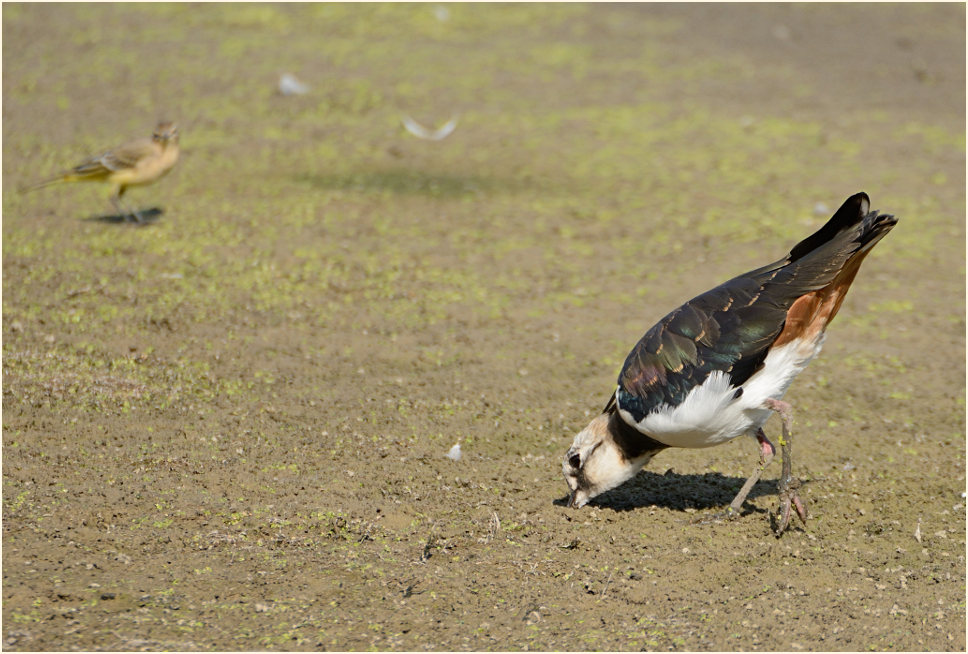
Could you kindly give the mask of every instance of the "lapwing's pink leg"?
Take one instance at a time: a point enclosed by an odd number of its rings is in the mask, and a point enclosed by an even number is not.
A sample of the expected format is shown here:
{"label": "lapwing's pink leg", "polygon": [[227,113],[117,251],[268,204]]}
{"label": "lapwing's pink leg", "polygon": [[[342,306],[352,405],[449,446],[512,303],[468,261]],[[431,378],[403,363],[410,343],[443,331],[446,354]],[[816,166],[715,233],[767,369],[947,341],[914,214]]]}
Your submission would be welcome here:
{"label": "lapwing's pink leg", "polygon": [[769,399],[764,404],[768,408],[776,412],[780,416],[782,427],[782,437],[780,441],[782,452],[782,468],[781,475],[778,485],[778,493],[780,502],[775,520],[775,532],[778,537],[783,533],[789,524],[791,516],[791,508],[795,509],[798,516],[805,526],[808,515],[805,506],[798,493],[800,481],[792,476],[792,464],[791,457],[792,407],[787,403],[779,400]]}
{"label": "lapwing's pink leg", "polygon": [[775,455],[775,448],[765,435],[761,428],[757,430],[756,437],[761,449],[760,462],[730,504],[726,512],[727,515],[738,515],[743,504],[750,491],[760,478],[766,468],[773,459]]}
{"label": "lapwing's pink leg", "polygon": [[704,524],[732,519],[740,515],[742,505],[751,490],[775,456],[775,448],[765,435],[762,429],[758,429],[755,435],[760,446],[760,459],[759,463],[725,511],[706,517],[700,517],[692,522]]}

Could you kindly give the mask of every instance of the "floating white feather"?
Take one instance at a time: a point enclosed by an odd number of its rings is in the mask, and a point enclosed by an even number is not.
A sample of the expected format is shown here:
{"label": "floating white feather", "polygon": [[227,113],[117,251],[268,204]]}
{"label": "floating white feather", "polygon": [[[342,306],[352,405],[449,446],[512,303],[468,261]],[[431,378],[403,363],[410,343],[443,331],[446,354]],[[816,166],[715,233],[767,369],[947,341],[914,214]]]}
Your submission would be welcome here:
{"label": "floating white feather", "polygon": [[284,73],[281,77],[278,84],[279,92],[283,95],[300,95],[305,94],[309,91],[309,87],[294,76],[288,73]]}
{"label": "floating white feather", "polygon": [[450,120],[437,130],[432,130],[418,123],[408,115],[402,115],[401,120],[403,125],[407,131],[418,138],[426,140],[439,141],[449,136],[455,129],[457,125],[459,116],[455,115]]}

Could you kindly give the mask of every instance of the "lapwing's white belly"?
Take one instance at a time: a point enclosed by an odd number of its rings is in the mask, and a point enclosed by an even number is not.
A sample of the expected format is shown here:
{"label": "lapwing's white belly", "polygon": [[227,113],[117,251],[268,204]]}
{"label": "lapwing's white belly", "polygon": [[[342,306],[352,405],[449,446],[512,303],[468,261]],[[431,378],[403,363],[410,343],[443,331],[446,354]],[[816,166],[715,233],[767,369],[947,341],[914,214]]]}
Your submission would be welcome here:
{"label": "lapwing's white belly", "polygon": [[630,413],[619,406],[622,418],[650,437],[671,447],[700,448],[715,446],[757,429],[770,417],[772,411],[762,406],[766,399],[781,399],[793,380],[820,351],[825,337],[822,333],[814,342],[794,341],[771,350],[765,359],[763,367],[742,385],[743,393],[736,398],[737,387],[731,386],[728,374],[718,371],[713,373],[699,386],[693,389],[679,406],[663,405],[647,415],[641,422],[635,423]]}

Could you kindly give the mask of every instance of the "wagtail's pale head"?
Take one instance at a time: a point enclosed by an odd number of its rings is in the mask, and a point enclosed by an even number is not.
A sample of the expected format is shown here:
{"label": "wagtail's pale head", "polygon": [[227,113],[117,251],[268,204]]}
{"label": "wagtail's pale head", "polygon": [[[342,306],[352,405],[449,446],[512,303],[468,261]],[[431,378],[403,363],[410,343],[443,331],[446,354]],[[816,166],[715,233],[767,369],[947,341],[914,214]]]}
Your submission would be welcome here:
{"label": "wagtail's pale head", "polygon": [[158,124],[154,130],[152,137],[153,140],[162,144],[173,143],[177,143],[179,134],[177,125],[175,123],[168,121],[163,121]]}

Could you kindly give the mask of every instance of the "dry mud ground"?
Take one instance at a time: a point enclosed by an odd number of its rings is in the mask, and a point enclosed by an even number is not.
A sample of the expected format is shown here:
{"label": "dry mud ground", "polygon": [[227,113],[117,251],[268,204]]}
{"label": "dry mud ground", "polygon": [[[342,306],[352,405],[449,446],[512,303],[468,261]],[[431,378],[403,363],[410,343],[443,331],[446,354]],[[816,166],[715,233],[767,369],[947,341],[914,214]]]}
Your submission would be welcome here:
{"label": "dry mud ground", "polygon": [[[567,649],[965,650],[965,10],[963,5],[398,5],[6,5],[3,9],[3,640],[6,649]],[[779,257],[859,189],[902,221],[868,259],[828,337],[826,349],[788,392],[796,411],[796,466],[812,518],[777,540],[769,531],[778,461],[754,490],[743,517],[729,524],[690,524],[725,507],[757,458],[751,439],[703,451],[666,451],[632,482],[579,511],[564,509],[560,460],[573,435],[606,400],[625,354],[648,326],[682,301],[736,274]],[[163,116],[182,122],[184,157],[161,184],[129,193],[131,203],[164,210],[145,228],[115,222],[101,188],[73,186],[22,194],[16,189],[117,141],[146,133]],[[457,131],[443,141],[418,141],[400,128],[401,111],[431,126],[460,113]],[[307,95],[283,97],[273,91],[280,73],[290,71],[312,87]],[[459,440],[463,459],[444,458]]]}

